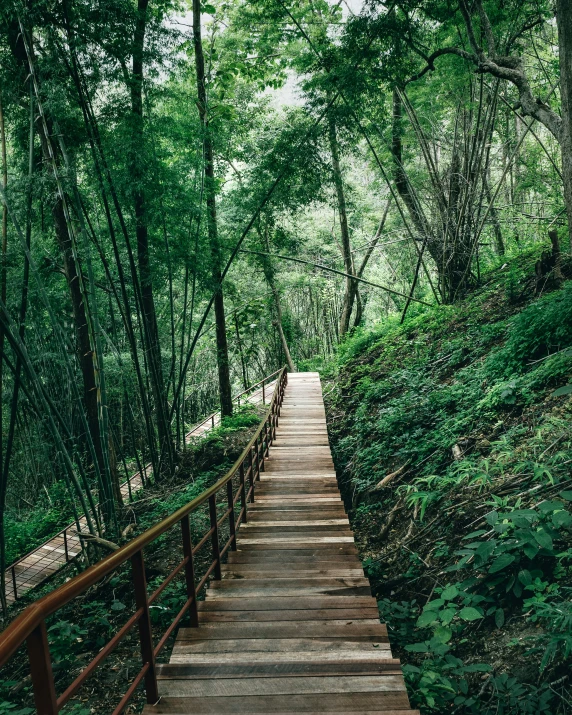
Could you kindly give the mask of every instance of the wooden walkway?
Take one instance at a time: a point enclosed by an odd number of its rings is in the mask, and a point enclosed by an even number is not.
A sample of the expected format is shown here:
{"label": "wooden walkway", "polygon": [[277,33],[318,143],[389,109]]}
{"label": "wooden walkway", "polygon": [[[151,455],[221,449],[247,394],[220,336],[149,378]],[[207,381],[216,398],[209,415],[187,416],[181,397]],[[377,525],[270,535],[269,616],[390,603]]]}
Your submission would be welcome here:
{"label": "wooden walkway", "polygon": [[248,523],[240,525],[237,552],[230,552],[221,580],[211,582],[205,601],[199,604],[200,628],[180,628],[169,664],[158,666],[161,700],[157,705],[144,708],[145,715],[168,713],[202,715],[218,713],[265,713],[269,714],[320,713],[419,715],[409,705],[399,661],[392,658],[386,627],[379,622],[377,605],[364,575],[339,493],[328,441],[320,381],[317,373],[290,374],[277,435],[248,513]]}
{"label": "wooden walkway", "polygon": [[[80,539],[77,535],[77,527],[75,523],[71,523],[63,530],[9,566],[5,573],[7,603],[11,604],[29,590],[44,582],[81,553],[82,548]],[[187,444],[200,439],[212,429],[220,424],[220,411],[197,423],[186,435],[185,440]],[[127,479],[120,487],[121,494],[124,501],[130,501],[131,495],[143,487],[142,473],[138,471]],[[274,392],[275,379],[262,387],[255,390],[249,395],[243,398],[243,402],[259,404]],[[88,532],[86,517],[80,517],[79,524],[81,532]],[[145,478],[152,476],[152,465],[148,464],[143,467]]]}

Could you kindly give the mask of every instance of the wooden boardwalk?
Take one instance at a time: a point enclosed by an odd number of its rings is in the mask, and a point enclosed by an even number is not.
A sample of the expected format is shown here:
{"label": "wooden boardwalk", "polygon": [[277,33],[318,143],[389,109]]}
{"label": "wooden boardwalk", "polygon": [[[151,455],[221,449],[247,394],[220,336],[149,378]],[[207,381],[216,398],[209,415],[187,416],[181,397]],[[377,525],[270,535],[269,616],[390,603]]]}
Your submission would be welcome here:
{"label": "wooden boardwalk", "polygon": [[290,374],[277,435],[248,513],[248,523],[239,526],[238,551],[230,552],[221,580],[211,582],[205,601],[199,604],[200,628],[180,628],[169,664],[158,666],[161,701],[144,709],[145,715],[168,713],[202,715],[218,713],[265,713],[269,714],[320,713],[419,715],[409,705],[399,661],[392,658],[386,627],[379,622],[377,605],[364,575],[339,493],[328,440],[320,381],[317,373]]}
{"label": "wooden boardwalk", "polygon": [[[71,523],[63,530],[21,558],[5,571],[6,585],[6,598],[9,605],[26,592],[44,582],[81,553],[82,548],[80,539],[77,535],[77,527],[75,523]],[[212,429],[220,424],[220,411],[197,423],[186,435],[185,440],[187,444],[202,438]],[[143,487],[142,473],[138,471],[129,477],[120,487],[121,494],[124,501],[130,501],[131,495]],[[262,403],[266,395],[271,396],[275,385],[275,379],[265,385],[264,389],[260,387],[244,398],[243,402],[254,404]],[[81,532],[89,533],[86,518],[81,517],[78,522]],[[145,478],[152,476],[152,465],[148,464],[143,467]]]}

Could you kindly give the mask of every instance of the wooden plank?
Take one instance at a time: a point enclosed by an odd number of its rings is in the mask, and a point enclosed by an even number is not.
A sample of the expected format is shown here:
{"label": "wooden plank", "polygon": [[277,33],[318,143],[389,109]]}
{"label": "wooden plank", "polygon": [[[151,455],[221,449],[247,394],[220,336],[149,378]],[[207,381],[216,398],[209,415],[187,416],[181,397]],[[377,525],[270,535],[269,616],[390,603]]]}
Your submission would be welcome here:
{"label": "wooden plank", "polygon": [[349,659],[325,661],[262,663],[254,665],[243,663],[231,663],[218,665],[208,664],[158,664],[157,673],[159,679],[177,679],[206,676],[213,678],[254,677],[260,678],[264,677],[322,675],[339,676],[354,674],[364,675],[387,674],[401,674],[400,660],[388,658],[384,660],[375,661],[353,660]]}
{"label": "wooden plank", "polygon": [[178,715],[226,715],[263,713],[267,715],[285,713],[308,713],[341,712],[347,714],[351,712],[368,713],[383,713],[383,715],[412,715],[420,712],[410,710],[406,692],[392,692],[388,693],[347,693],[339,694],[334,698],[324,698],[324,694],[289,694],[286,703],[283,695],[219,697],[215,698],[187,697],[174,698],[165,697],[151,710],[148,706],[143,713],[150,713]]}
{"label": "wooden plank", "polygon": [[400,692],[405,690],[403,679],[392,674],[356,676],[307,676],[302,678],[285,676],[276,678],[234,678],[218,679],[204,678],[182,679],[166,679],[163,683],[162,693],[166,696],[210,698],[220,696],[255,696],[303,694],[312,694],[319,693],[333,695],[351,693],[381,693]]}
{"label": "wooden plank", "polygon": [[298,597],[316,595],[326,596],[343,595],[359,595],[366,596],[371,593],[369,582],[365,579],[268,579],[263,581],[235,580],[234,579],[211,582],[208,589],[209,598],[235,598],[249,596],[255,597],[282,596]]}
{"label": "wooden plank", "polygon": [[185,652],[172,652],[170,662],[185,665],[193,664],[212,665],[216,663],[226,666],[230,663],[245,662],[255,665],[278,663],[323,663],[328,661],[347,660],[369,662],[373,660],[385,661],[393,657],[388,643],[383,643],[372,650],[364,650],[364,644],[360,643],[358,648],[339,648],[327,650],[289,650],[272,651],[254,650],[246,652],[241,657],[240,652],[215,650],[210,652],[199,653],[185,645]]}
{"label": "wooden plank", "polygon": [[250,660],[252,652],[271,653],[273,659],[278,653],[292,657],[292,653],[297,654],[301,657],[303,653],[310,652],[331,653],[340,651],[357,652],[370,655],[374,651],[390,651],[389,644],[386,638],[377,638],[368,637],[347,639],[322,637],[311,638],[259,639],[254,638],[222,639],[210,639],[196,640],[192,642],[176,641],[173,647],[173,656],[189,654],[210,653],[216,654],[229,653],[237,654],[244,653],[245,659]]}
{"label": "wooden plank", "polygon": [[316,609],[325,609],[332,610],[352,608],[377,608],[377,602],[371,595],[365,596],[338,595],[334,596],[309,596],[301,597],[295,600],[285,597],[273,597],[251,598],[247,597],[209,600],[198,602],[198,611],[234,611],[238,610],[249,611],[288,611]]}
{"label": "wooden plank", "polygon": [[273,550],[280,551],[294,551],[292,550],[311,551],[322,550],[326,552],[340,554],[357,554],[357,549],[354,543],[348,542],[344,540],[342,543],[320,541],[316,541],[310,544],[309,542],[299,542],[290,540],[287,544],[279,540],[260,543],[254,543],[246,544],[244,539],[240,539],[239,544],[242,552],[261,551],[269,551]]}
{"label": "wooden plank", "polygon": [[223,640],[244,638],[253,639],[317,638],[327,632],[328,638],[339,638],[350,640],[369,638],[387,640],[387,627],[379,622],[372,624],[355,623],[351,621],[340,622],[308,621],[299,622],[292,620],[288,622],[276,624],[270,623],[252,624],[238,623],[214,624],[206,624],[196,628],[180,628],[176,642],[197,641],[208,639]]}
{"label": "wooden plank", "polygon": [[341,619],[357,622],[379,622],[379,613],[377,608],[341,608],[335,609],[327,608],[311,610],[292,610],[244,611],[237,610],[227,611],[201,611],[200,624],[214,623],[247,622],[252,623],[288,621],[293,620],[298,622],[304,620],[337,621]]}
{"label": "wooden plank", "polygon": [[363,577],[364,573],[362,568],[350,569],[336,568],[334,567],[330,569],[299,569],[285,568],[281,571],[269,572],[269,570],[248,568],[236,568],[223,570],[223,579],[258,579],[265,578],[269,579],[300,578],[332,578],[338,576],[344,578],[356,578]]}

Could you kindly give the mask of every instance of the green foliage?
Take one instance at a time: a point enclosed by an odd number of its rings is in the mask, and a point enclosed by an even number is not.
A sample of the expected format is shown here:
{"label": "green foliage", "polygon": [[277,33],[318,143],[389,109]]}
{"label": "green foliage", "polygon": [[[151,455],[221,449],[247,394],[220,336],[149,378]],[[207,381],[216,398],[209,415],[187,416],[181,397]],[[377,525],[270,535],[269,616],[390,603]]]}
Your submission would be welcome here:
{"label": "green foliage", "polygon": [[[520,313],[511,321],[505,346],[491,356],[487,362],[486,371],[492,376],[509,376],[527,371],[535,362],[572,346],[572,284],[568,283],[562,290],[542,297]],[[570,357],[570,350],[565,357]]]}
{"label": "green foliage", "polygon": [[[507,318],[507,305],[521,304],[526,272],[521,264],[512,271],[514,294],[506,295],[506,274],[499,274],[488,289],[467,299],[462,305],[428,310],[422,317],[410,316],[401,327],[392,321],[346,339],[340,352],[331,410],[343,417],[332,424],[335,461],[355,505],[352,522],[367,544],[367,570],[383,594],[379,609],[389,628],[391,640],[400,653],[412,703],[426,713],[458,712],[473,715],[555,713],[565,700],[548,684],[566,672],[572,653],[568,596],[572,587],[572,513],[568,466],[572,458],[571,406],[568,387],[572,374],[572,283],[541,297]],[[378,544],[376,535],[391,509],[400,506],[397,531]],[[393,555],[394,542],[407,544],[407,533],[423,535],[405,556]],[[386,578],[403,582],[401,598],[383,593]],[[483,658],[488,640],[514,652]],[[386,490],[374,487],[383,476],[401,469]],[[513,673],[510,664],[514,654],[523,662]],[[521,627],[526,635],[510,639]],[[397,559],[398,567],[386,566]]]}

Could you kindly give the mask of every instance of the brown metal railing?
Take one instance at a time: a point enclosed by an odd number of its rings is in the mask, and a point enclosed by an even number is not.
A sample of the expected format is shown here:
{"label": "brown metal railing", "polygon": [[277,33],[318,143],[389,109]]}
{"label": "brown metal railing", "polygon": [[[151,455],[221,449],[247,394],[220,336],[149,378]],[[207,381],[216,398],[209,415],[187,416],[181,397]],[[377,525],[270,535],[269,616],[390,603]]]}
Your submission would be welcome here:
{"label": "brown metal railing", "polygon": [[[41,583],[43,579],[39,579],[39,574],[45,574],[44,579],[52,575],[80,554],[83,548],[76,523],[72,523],[8,566],[6,570],[6,596],[9,603],[17,600],[20,595]],[[152,472],[150,463],[128,478],[120,487],[122,496],[132,501],[132,491],[145,486],[146,479]],[[249,399],[257,396],[257,389],[261,393],[260,400],[264,405],[266,401],[265,391],[281,371],[277,370],[232,398],[239,404],[244,395],[249,395]],[[192,427],[185,437],[187,443],[194,437],[202,436],[220,422],[220,412],[209,415]],[[84,516],[79,521],[80,531],[88,525]]]}
{"label": "brown metal railing", "polygon": [[[258,382],[251,385],[245,390],[232,397],[234,402],[235,400],[240,407],[241,398],[250,393],[256,392],[257,388],[260,388],[261,394],[261,401],[264,405],[266,402],[266,388],[281,371],[281,369],[279,369],[264,378]],[[202,428],[209,424],[213,429],[216,423],[220,420],[220,412],[218,411],[207,416],[200,422],[195,425],[186,435],[185,439],[188,441],[196,432],[200,432],[201,428]]]}
{"label": "brown metal railing", "polygon": [[[22,644],[26,641],[37,715],[56,715],[133,627],[138,624],[142,666],[112,714],[119,715],[125,708],[138,686],[144,681],[147,702],[153,704],[159,700],[155,664],[156,658],[183,617],[189,611],[191,626],[198,626],[197,596],[210,578],[221,579],[221,559],[227,551],[236,549],[236,528],[247,519],[247,503],[254,501],[255,483],[264,469],[264,461],[274,440],[287,380],[287,373],[285,367],[279,372],[267,412],[255,434],[229,472],[206,491],[177,511],[79,575],[28,607],[0,635],[0,668],[10,659]],[[56,692],[46,626],[46,619],[127,562],[131,561],[135,611],[119,630],[60,696]],[[148,594],[145,571],[144,549],[180,522],[183,558],[152,594]],[[149,608],[176,576],[184,573],[187,601],[155,645],[153,639]],[[209,528],[195,546],[191,542],[190,515],[206,502],[209,510]],[[194,555],[210,541],[213,558],[201,579],[196,584]],[[225,490],[227,507],[220,518],[217,513],[217,495]],[[229,537],[221,545],[220,528],[226,520],[229,525]],[[233,481],[238,475],[238,485],[235,493]]]}

